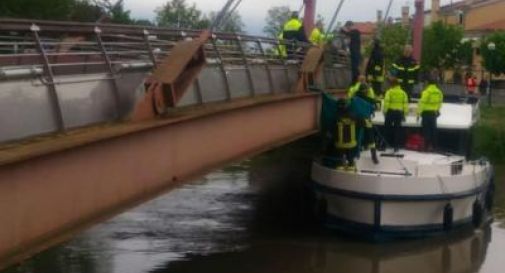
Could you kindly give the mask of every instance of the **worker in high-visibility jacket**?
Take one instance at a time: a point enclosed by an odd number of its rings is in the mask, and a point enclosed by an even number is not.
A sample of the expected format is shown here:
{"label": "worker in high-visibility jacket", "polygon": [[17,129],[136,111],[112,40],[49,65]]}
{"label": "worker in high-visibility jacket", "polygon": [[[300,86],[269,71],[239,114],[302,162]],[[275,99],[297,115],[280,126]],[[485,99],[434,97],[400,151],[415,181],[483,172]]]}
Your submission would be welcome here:
{"label": "worker in high-visibility jacket", "polygon": [[416,60],[413,58],[412,54],[413,50],[411,45],[406,45],[403,52],[403,56],[395,62],[392,66],[391,75],[396,78],[397,78],[402,88],[408,95],[410,100],[412,99],[412,95],[414,87],[414,85],[418,83],[419,73],[420,67]]}
{"label": "worker in high-visibility jacket", "polygon": [[398,151],[401,143],[402,123],[407,115],[409,110],[408,97],[407,93],[403,90],[396,78],[392,77],[390,80],[390,89],[386,91],[383,104],[383,110],[385,117],[385,129],[388,136],[388,140],[389,144],[393,147],[395,152]]}
{"label": "worker in high-visibility jacket", "polygon": [[[366,77],[363,75],[359,75],[357,78],[356,82],[349,87],[347,94],[347,98],[352,98],[359,90],[362,85],[367,85]],[[373,93],[374,93],[372,89],[370,87],[370,92]]]}
{"label": "worker in high-visibility jacket", "polygon": [[[363,139],[361,147],[362,147],[366,150],[369,149],[371,153],[371,157],[374,164],[378,164],[379,162],[377,155],[376,147],[375,134],[372,121],[373,113],[367,117],[362,119],[359,123],[359,127],[362,128],[363,133]],[[374,107],[377,105],[374,92],[367,84],[361,84],[359,88],[358,92],[356,92],[355,96],[360,98],[369,103]]]}
{"label": "worker in high-visibility jacket", "polygon": [[278,36],[278,44],[276,48],[274,49],[275,55],[283,59],[287,57],[287,51],[285,43],[284,45],[283,33],[281,32]]}
{"label": "worker in high-visibility jacket", "polygon": [[337,120],[335,128],[335,146],[336,156],[338,160],[337,170],[356,171],[355,163],[355,159],[357,151],[357,131],[356,120],[352,117],[349,109],[347,100],[343,99],[337,100]]}
{"label": "worker in high-visibility jacket", "polygon": [[313,29],[309,38],[309,40],[312,44],[316,46],[320,46],[324,45],[325,41],[326,41],[325,36],[323,33],[323,23],[320,21],[318,21]]}
{"label": "worker in high-visibility jacket", "polygon": [[383,91],[382,86],[384,82],[385,74],[385,61],[383,52],[382,48],[380,44],[380,40],[374,38],[374,41],[371,54],[367,64],[366,71],[367,80],[371,83],[373,89],[376,95],[383,97]]}
{"label": "worker in high-visibility jacket", "polygon": [[425,146],[426,150],[431,151],[436,143],[437,122],[437,118],[439,117],[444,97],[443,93],[436,84],[437,80],[435,75],[430,75],[427,82],[428,84],[421,94],[421,97],[418,103],[418,112],[417,110],[418,118],[422,117],[422,131],[425,142]]}
{"label": "worker in high-visibility jacket", "polygon": [[297,49],[296,42],[308,42],[304,31],[303,22],[299,18],[298,12],[293,12],[289,20],[284,24],[282,32],[282,39],[286,44],[286,48],[287,54],[290,59],[294,56]]}

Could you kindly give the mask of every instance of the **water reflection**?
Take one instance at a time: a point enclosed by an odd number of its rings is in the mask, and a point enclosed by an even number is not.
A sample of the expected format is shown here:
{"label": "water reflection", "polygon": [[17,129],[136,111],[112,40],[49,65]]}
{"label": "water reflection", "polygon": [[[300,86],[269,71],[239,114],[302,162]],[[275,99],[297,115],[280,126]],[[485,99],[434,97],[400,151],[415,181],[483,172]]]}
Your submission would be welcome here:
{"label": "water reflection", "polygon": [[382,245],[352,242],[330,237],[308,238],[277,240],[260,243],[244,251],[204,256],[193,256],[187,261],[180,261],[169,263],[163,268],[151,271],[152,273],[179,272],[235,272],[239,271],[244,273],[253,272],[261,272],[265,273],[274,272],[318,273],[357,272],[367,273],[386,272],[390,273],[421,272],[441,273],[460,272],[477,272],[485,258],[487,247],[490,241],[491,231],[489,227],[475,233],[455,234],[446,238],[423,241],[405,242]]}

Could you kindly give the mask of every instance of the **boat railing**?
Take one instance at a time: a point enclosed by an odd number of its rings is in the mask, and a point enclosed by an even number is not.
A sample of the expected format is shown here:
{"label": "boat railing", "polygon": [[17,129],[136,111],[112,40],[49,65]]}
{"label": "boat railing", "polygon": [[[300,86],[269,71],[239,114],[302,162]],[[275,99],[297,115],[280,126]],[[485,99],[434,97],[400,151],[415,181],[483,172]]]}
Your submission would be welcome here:
{"label": "boat railing", "polygon": [[364,174],[380,176],[393,176],[416,177],[429,177],[442,176],[444,177],[461,175],[462,173],[475,174],[480,170],[478,169],[487,164],[485,160],[467,160],[462,159],[446,163],[423,164],[411,162],[409,163],[404,162],[401,165],[399,160],[397,164],[388,164],[384,169],[380,169],[379,165],[368,165],[358,166],[358,172]]}

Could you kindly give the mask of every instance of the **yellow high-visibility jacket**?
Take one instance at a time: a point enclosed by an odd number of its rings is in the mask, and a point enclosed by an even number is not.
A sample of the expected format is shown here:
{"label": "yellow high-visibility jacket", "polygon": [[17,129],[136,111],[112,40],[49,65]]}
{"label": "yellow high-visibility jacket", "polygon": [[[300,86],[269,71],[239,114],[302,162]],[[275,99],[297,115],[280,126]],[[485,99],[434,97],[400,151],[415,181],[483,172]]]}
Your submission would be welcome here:
{"label": "yellow high-visibility jacket", "polygon": [[301,20],[293,18],[289,20],[284,24],[283,31],[287,32],[292,31],[299,31],[303,24]]}
{"label": "yellow high-visibility jacket", "polygon": [[324,44],[325,40],[325,35],[321,32],[319,28],[315,27],[314,28],[311,33],[309,40],[312,44],[317,46],[320,45]]}
{"label": "yellow high-visibility jacket", "polygon": [[287,50],[286,45],[282,44],[284,43],[283,34],[283,32],[282,32],[278,35],[278,39],[279,43],[278,45],[274,50],[275,54],[280,57],[283,58],[287,57]]}
{"label": "yellow high-visibility jacket", "polygon": [[435,84],[431,84],[426,87],[426,88],[422,93],[418,105],[418,111],[417,111],[419,115],[423,113],[425,111],[439,111],[442,105],[444,96],[442,92]]}
{"label": "yellow high-visibility jacket", "polygon": [[335,138],[335,147],[338,149],[351,149],[357,147],[356,130],[356,124],[355,120],[350,118],[344,117],[345,118],[340,118],[337,122]]}
{"label": "yellow high-visibility jacket", "polygon": [[[357,82],[349,88],[347,95],[348,98],[350,98],[354,97],[359,90],[361,85],[361,83],[359,82]],[[368,91],[367,96],[368,97],[371,99],[375,99],[375,94],[374,90],[370,87]]]}
{"label": "yellow high-visibility jacket", "polygon": [[404,90],[399,85],[394,87],[393,87],[386,91],[384,101],[384,110],[383,108],[384,113],[386,113],[390,110],[394,110],[403,111],[405,116],[406,115],[408,114],[408,96]]}

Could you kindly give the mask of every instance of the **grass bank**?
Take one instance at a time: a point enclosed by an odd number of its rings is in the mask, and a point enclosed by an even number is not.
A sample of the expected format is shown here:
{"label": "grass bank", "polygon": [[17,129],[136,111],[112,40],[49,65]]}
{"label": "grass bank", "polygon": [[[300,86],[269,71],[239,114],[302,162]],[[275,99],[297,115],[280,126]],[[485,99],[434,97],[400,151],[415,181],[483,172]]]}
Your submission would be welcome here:
{"label": "grass bank", "polygon": [[476,156],[484,156],[490,159],[494,164],[505,164],[505,106],[492,107],[483,106],[481,109],[481,118],[477,125],[474,127],[473,154]]}

